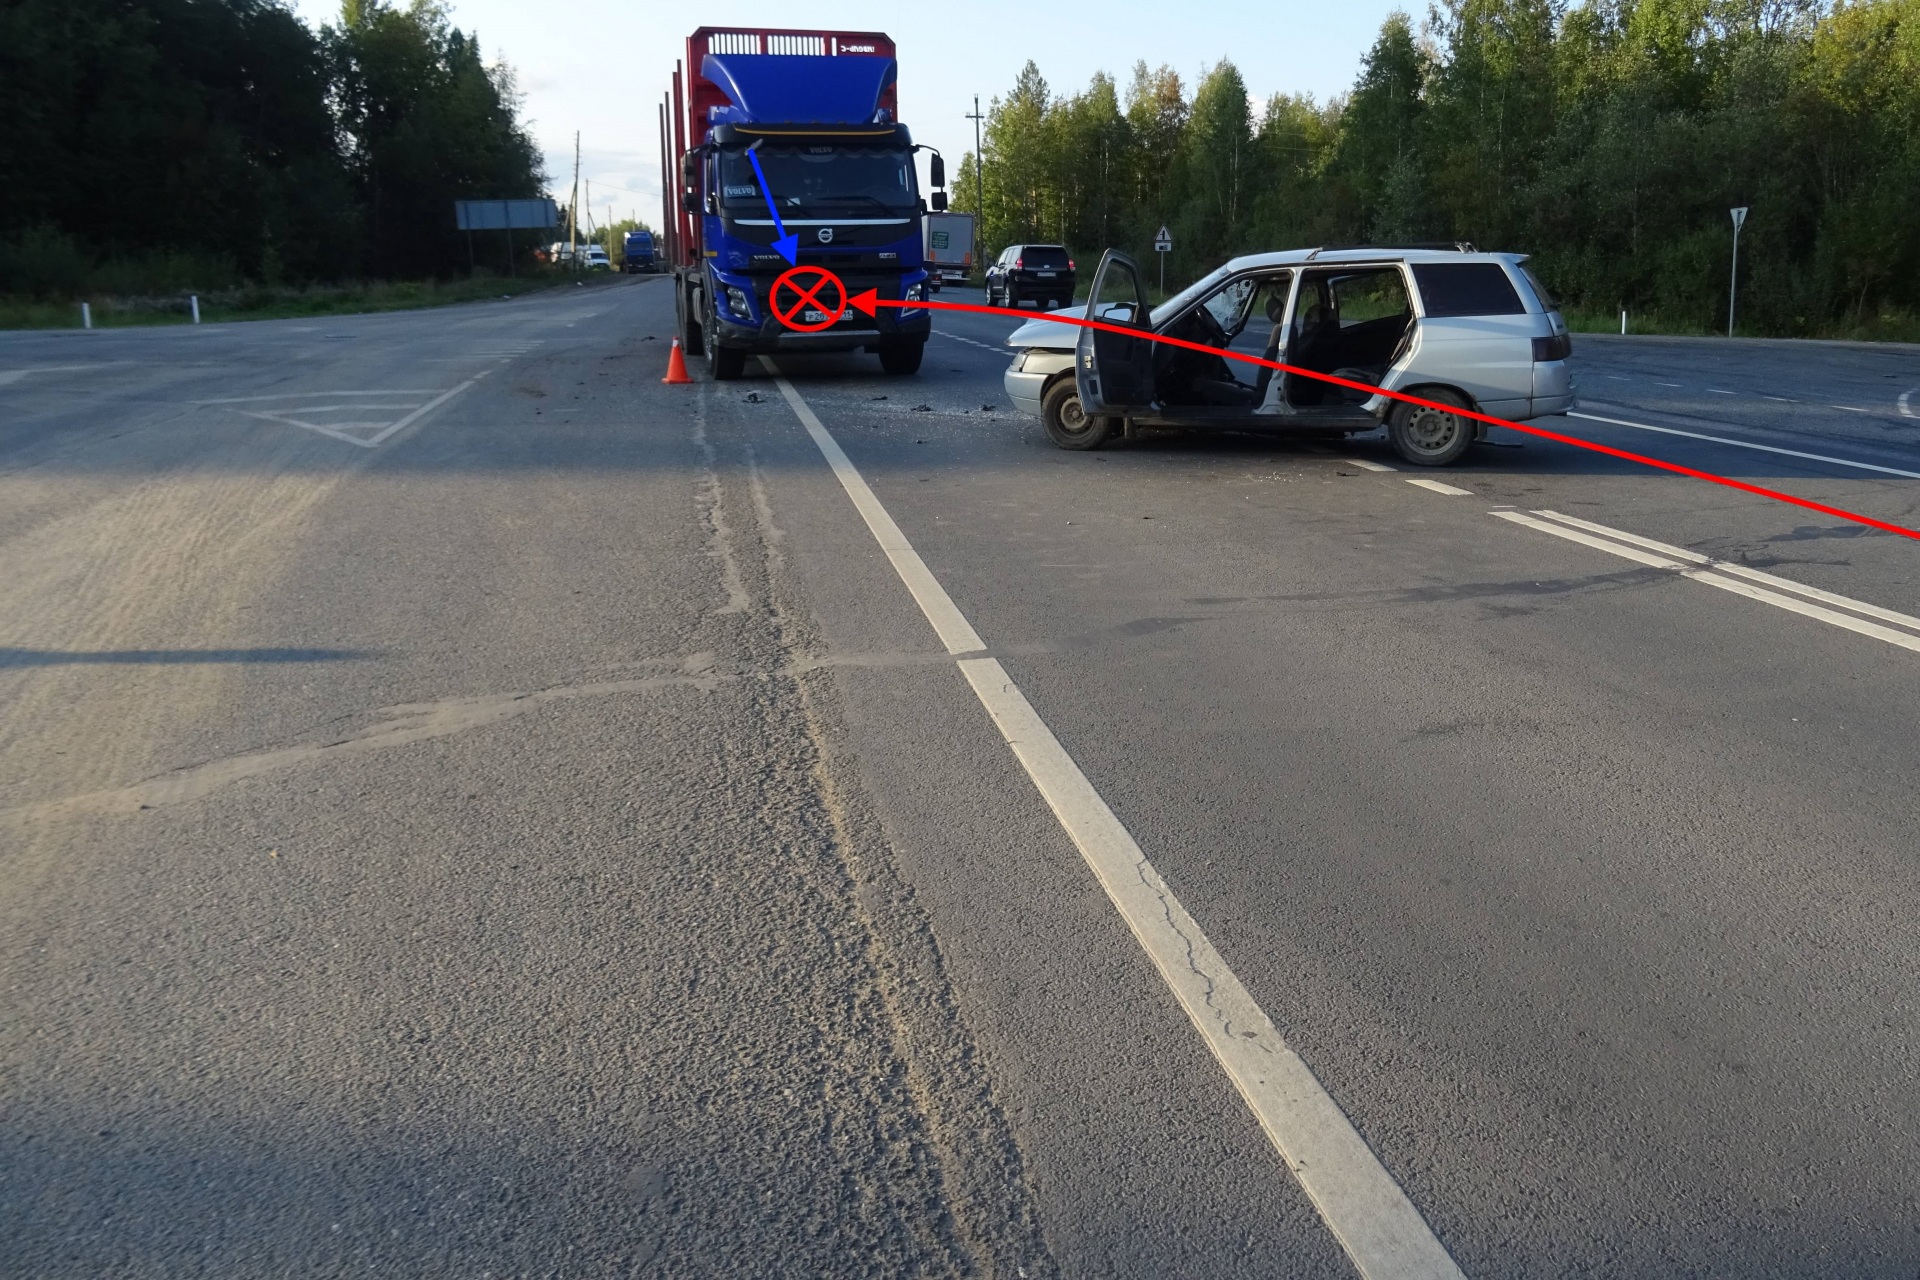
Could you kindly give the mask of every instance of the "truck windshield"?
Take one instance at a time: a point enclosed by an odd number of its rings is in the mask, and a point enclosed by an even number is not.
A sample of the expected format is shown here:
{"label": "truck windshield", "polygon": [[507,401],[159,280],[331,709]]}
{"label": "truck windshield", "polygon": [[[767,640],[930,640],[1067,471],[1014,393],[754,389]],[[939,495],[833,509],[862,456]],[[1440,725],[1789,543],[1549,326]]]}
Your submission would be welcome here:
{"label": "truck windshield", "polygon": [[[762,146],[756,151],[775,202],[784,217],[819,209],[847,215],[856,207],[874,211],[908,214],[917,212],[912,157],[904,150],[871,150],[822,147],[777,148]],[[741,151],[726,151],[721,156],[722,199],[730,210],[766,206],[750,159]]]}

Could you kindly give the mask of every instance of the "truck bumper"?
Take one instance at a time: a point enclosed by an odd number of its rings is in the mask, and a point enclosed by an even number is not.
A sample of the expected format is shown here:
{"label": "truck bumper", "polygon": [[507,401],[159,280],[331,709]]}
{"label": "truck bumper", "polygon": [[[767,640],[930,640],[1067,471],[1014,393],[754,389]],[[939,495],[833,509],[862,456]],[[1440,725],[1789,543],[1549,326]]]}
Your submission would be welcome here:
{"label": "truck bumper", "polygon": [[795,331],[770,318],[759,325],[746,324],[724,317],[718,317],[717,339],[720,346],[755,351],[831,351],[860,350],[885,344],[925,342],[931,331],[931,316],[926,310],[908,312],[883,308],[873,319],[854,311],[830,329],[818,332]]}

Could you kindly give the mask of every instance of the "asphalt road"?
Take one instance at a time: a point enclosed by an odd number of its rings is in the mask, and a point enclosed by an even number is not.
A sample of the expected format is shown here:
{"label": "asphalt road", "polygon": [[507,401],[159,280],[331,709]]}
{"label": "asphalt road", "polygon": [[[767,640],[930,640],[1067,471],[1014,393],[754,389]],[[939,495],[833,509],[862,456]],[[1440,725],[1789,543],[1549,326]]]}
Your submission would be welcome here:
{"label": "asphalt road", "polygon": [[[0,336],[0,1274],[1343,1276],[1384,1203],[1305,1161],[1301,1097],[1264,1105],[1180,983],[1243,986],[1256,1050],[1282,1036],[1391,1188],[1466,1276],[1904,1276],[1920,1268],[1920,1104],[1915,1103],[1919,545],[1812,512],[1510,432],[1446,472],[1411,472],[1377,438],[1334,447],[1171,434],[1082,455],[1059,452],[1000,393],[1006,322],[945,314],[919,376],[885,378],[871,356],[787,358],[736,383],[661,386],[671,322],[664,283],[642,280],[440,311],[184,329]],[[1581,413],[1552,428],[1911,526],[1920,522],[1920,352],[1842,345],[1580,337]],[[1100,879],[1099,809],[1119,820],[1166,920],[1134,917]],[[1045,727],[1005,731],[1013,688]],[[1155,967],[1169,927],[1194,948]],[[806,416],[849,463],[831,470]]]}

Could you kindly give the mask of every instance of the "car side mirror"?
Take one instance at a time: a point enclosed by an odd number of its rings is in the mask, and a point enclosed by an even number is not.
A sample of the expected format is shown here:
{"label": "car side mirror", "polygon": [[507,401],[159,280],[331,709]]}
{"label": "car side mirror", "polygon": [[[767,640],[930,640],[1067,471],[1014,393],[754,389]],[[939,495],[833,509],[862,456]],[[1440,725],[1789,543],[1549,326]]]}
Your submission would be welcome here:
{"label": "car side mirror", "polygon": [[944,174],[944,162],[941,155],[936,153],[931,156],[929,169],[931,184],[936,188],[942,188],[946,185]]}
{"label": "car side mirror", "polygon": [[948,206],[947,194],[943,191],[937,190],[931,195],[931,207],[936,212],[945,212]]}

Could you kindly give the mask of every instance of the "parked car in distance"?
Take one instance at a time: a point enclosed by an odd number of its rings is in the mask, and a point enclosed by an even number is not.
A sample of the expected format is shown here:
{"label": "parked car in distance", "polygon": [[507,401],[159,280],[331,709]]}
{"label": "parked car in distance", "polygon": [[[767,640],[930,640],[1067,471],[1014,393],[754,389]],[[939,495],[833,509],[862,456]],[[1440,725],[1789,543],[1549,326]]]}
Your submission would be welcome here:
{"label": "parked car in distance", "polygon": [[1486,425],[1459,415],[1150,339],[1149,332],[1289,365],[1513,421],[1564,413],[1575,405],[1570,336],[1557,305],[1517,253],[1481,253],[1463,245],[1457,250],[1422,248],[1303,249],[1237,257],[1157,307],[1147,307],[1144,272],[1130,257],[1109,249],[1096,271],[1086,305],[1061,314],[1093,316],[1121,328],[1096,330],[1042,318],[1023,325],[1006,340],[1017,352],[1003,382],[1016,407],[1040,416],[1054,444],[1066,449],[1091,449],[1140,426],[1319,434],[1362,433],[1386,424],[1395,452],[1415,466],[1457,463],[1486,432]]}
{"label": "parked car in distance", "polygon": [[984,273],[988,305],[1018,308],[1022,302],[1031,301],[1043,308],[1050,306],[1062,307],[1072,305],[1075,289],[1075,263],[1062,245],[1018,244],[1007,246]]}
{"label": "parked car in distance", "polygon": [[589,271],[612,271],[612,263],[607,251],[600,245],[590,244],[582,246],[579,251],[579,265],[581,269]]}

